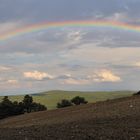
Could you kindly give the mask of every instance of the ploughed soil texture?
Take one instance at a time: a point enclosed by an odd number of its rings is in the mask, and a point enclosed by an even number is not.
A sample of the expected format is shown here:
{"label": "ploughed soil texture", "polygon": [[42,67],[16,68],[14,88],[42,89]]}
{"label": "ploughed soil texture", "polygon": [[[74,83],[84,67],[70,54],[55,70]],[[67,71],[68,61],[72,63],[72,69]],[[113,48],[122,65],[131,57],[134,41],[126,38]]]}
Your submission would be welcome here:
{"label": "ploughed soil texture", "polygon": [[121,98],[120,99],[108,100],[103,102],[99,102],[92,104],[92,103],[84,105],[76,106],[53,110],[34,113],[26,114],[1,120],[0,121],[0,140],[140,140],[140,95],[134,95],[136,96]]}

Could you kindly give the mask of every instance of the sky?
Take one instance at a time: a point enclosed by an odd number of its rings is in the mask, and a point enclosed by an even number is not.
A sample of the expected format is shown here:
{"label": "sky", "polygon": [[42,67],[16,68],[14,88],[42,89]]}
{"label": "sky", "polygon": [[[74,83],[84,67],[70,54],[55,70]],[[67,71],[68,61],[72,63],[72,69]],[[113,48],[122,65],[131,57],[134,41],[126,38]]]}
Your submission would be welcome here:
{"label": "sky", "polygon": [[[0,95],[24,94],[31,93],[35,93],[43,91],[56,90],[63,90],[96,91],[127,90],[140,90],[140,32],[132,32],[125,30],[101,27],[66,27],[62,27],[45,29],[13,37],[0,42]],[[8,32],[22,28],[31,25],[47,22],[79,21],[99,20],[120,22],[135,25],[140,25],[140,0],[11,0],[0,0],[0,36]]]}

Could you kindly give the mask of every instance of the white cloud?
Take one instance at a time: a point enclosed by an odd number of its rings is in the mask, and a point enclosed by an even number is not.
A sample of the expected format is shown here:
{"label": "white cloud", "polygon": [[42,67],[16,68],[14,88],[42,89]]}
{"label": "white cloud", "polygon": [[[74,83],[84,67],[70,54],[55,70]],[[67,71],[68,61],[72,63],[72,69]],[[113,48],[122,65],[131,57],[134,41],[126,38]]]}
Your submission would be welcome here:
{"label": "white cloud", "polygon": [[64,74],[64,76],[69,77],[69,78],[72,77],[71,74]]}
{"label": "white cloud", "polygon": [[121,81],[121,78],[117,75],[115,75],[112,71],[104,69],[105,70],[101,70],[96,72],[91,76],[89,76],[87,77],[95,82],[117,82]]}
{"label": "white cloud", "polygon": [[53,79],[54,77],[53,76],[49,74],[44,72],[34,71],[32,72],[24,72],[24,77],[27,78],[37,80],[42,80],[48,78],[49,79]]}
{"label": "white cloud", "polygon": [[91,15],[94,20],[104,20],[113,21],[111,20],[116,21],[124,21],[129,19],[129,18],[126,12],[116,12],[109,15],[105,15],[104,13],[98,12],[96,13],[94,13]]}
{"label": "white cloud", "polygon": [[140,67],[140,62],[137,62],[133,64],[133,66]]}
{"label": "white cloud", "polygon": [[0,71],[7,71],[11,69],[10,67],[4,66],[0,66]]}
{"label": "white cloud", "polygon": [[9,79],[7,82],[7,83],[15,85],[16,84],[18,84],[18,80],[13,79]]}
{"label": "white cloud", "polygon": [[61,83],[63,84],[76,85],[84,85],[89,84],[89,81],[84,79],[76,79],[70,78],[65,80]]}
{"label": "white cloud", "polygon": [[66,40],[67,38],[67,44],[72,44],[70,45],[75,44],[76,44],[80,42],[80,40],[81,42],[85,34],[86,36],[87,32],[86,31],[78,30],[73,30],[72,28],[72,30],[68,32],[66,38],[67,36]]}
{"label": "white cloud", "polygon": [[117,12],[119,13],[115,13],[111,16],[106,18],[109,20],[119,21],[123,21],[127,19],[128,19],[128,17],[126,13],[121,13]]}
{"label": "white cloud", "polygon": [[57,76],[54,78],[59,79],[67,79],[72,78],[72,75],[70,74],[65,74]]}
{"label": "white cloud", "polygon": [[82,39],[82,35],[80,31],[73,31],[67,34],[68,41],[69,40],[80,41]]}
{"label": "white cloud", "polygon": [[[97,62],[98,63],[108,63],[125,62],[129,62],[133,60],[134,62],[134,60],[139,58],[140,48],[138,47],[115,47],[115,43],[114,46],[114,48],[102,47],[100,46],[99,48],[98,44],[94,43],[90,43],[88,44],[84,44],[79,47],[69,51],[69,52],[61,54],[61,57],[65,59],[78,60],[83,62],[87,61],[88,63],[89,59],[91,62],[92,60]],[[102,42],[102,41],[103,40],[99,41]]]}

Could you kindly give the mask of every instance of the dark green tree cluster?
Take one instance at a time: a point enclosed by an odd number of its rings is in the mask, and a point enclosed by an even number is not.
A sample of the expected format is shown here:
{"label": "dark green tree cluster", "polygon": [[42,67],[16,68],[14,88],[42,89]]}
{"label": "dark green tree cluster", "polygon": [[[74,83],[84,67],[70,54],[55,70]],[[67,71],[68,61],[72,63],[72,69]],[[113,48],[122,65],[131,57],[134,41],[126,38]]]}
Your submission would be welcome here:
{"label": "dark green tree cluster", "polygon": [[57,103],[57,108],[62,108],[70,106],[72,106],[72,104],[69,100],[63,99],[63,101],[62,99],[60,103]]}
{"label": "dark green tree cluster", "polygon": [[83,104],[87,104],[88,102],[84,99],[86,98],[82,97],[77,96],[75,97],[70,101],[74,104],[77,105]]}
{"label": "dark green tree cluster", "polygon": [[84,99],[86,98],[82,97],[77,96],[75,97],[74,98],[70,100],[64,99],[60,101],[62,102],[57,103],[57,108],[62,108],[74,105],[87,104],[88,102]]}
{"label": "dark green tree cluster", "polygon": [[43,105],[39,103],[33,102],[33,100],[32,96],[26,95],[23,100],[23,105],[24,111],[28,113],[32,112],[43,111],[48,109]]}
{"label": "dark green tree cluster", "polygon": [[134,95],[140,95],[140,91],[136,92],[138,93],[134,93]]}
{"label": "dark green tree cluster", "polygon": [[0,104],[0,119],[5,118],[7,117],[21,114],[33,112],[42,111],[48,109],[45,106],[35,102],[33,102],[33,100],[32,96],[26,95],[23,100],[24,101],[20,102],[15,101],[13,102],[8,99],[8,96],[6,96],[3,98],[1,103]]}

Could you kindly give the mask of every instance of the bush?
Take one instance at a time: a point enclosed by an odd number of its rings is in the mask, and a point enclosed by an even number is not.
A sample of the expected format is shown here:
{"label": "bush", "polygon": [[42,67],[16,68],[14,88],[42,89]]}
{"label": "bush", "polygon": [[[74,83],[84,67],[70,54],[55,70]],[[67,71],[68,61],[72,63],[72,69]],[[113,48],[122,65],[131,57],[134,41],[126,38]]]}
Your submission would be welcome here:
{"label": "bush", "polygon": [[34,112],[47,110],[47,108],[43,105],[42,105],[39,103],[37,103],[33,102],[32,104],[31,111]]}
{"label": "bush", "polygon": [[57,103],[57,108],[62,108],[70,106],[74,105],[72,104],[78,105],[83,104],[87,104],[88,102],[84,99],[86,98],[82,97],[77,96],[75,97],[69,101],[69,100],[64,99],[59,103]]}
{"label": "bush", "polygon": [[59,103],[57,103],[57,108],[62,108],[70,106],[72,106],[72,103],[68,100],[64,99]]}
{"label": "bush", "polygon": [[82,97],[77,96],[75,97],[70,101],[74,104],[77,105],[83,104],[87,104],[88,102],[84,99],[86,98]]}
{"label": "bush", "polygon": [[134,93],[134,95],[140,95],[140,91],[136,92],[138,93]]}

